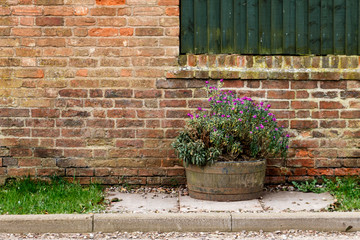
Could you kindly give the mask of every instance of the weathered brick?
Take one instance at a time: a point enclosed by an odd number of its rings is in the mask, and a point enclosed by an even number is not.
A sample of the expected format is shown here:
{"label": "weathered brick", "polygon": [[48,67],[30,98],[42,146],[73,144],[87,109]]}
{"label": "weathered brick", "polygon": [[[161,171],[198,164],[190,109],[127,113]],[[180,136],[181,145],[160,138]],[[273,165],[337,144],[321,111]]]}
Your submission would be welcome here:
{"label": "weathered brick", "polygon": [[341,114],[341,118],[350,119],[356,119],[356,118],[360,119],[360,111],[356,110],[357,111],[342,111]]}
{"label": "weathered brick", "polygon": [[12,14],[15,15],[20,15],[33,16],[42,15],[42,9],[40,7],[26,6],[15,6],[17,7],[12,7]]}
{"label": "weathered brick", "polygon": [[295,97],[295,92],[293,91],[268,91],[268,98],[271,99],[294,99]]}
{"label": "weathered brick", "polygon": [[64,110],[61,112],[61,116],[64,117],[83,117],[85,118],[90,116],[91,115],[90,112],[81,110],[75,110],[69,109],[71,110]]}
{"label": "weathered brick", "polygon": [[149,129],[138,129],[140,130],[136,130],[136,137],[139,138],[163,138],[164,136],[164,132],[163,130]]}
{"label": "weathered brick", "polygon": [[60,17],[40,17],[36,18],[36,25],[41,26],[63,26],[64,24],[64,18]]}
{"label": "weathered brick", "polygon": [[69,66],[76,67],[96,67],[98,63],[98,60],[89,58],[71,58],[69,62]]}
{"label": "weathered brick", "polygon": [[84,17],[82,18],[65,18],[65,25],[68,26],[90,26],[95,25],[96,21],[96,19],[92,17]]}
{"label": "weathered brick", "polygon": [[263,86],[263,88],[268,89],[288,89],[289,87],[289,81],[277,80],[267,80],[262,82]]}
{"label": "weathered brick", "polygon": [[325,128],[345,128],[346,126],[346,122],[341,120],[334,120],[330,121],[320,121],[320,127]]}
{"label": "weathered brick", "polygon": [[317,121],[307,120],[291,120],[291,128],[294,129],[311,129],[316,128],[318,127],[318,123]]}
{"label": "weathered brick", "polygon": [[345,89],[347,88],[347,84],[346,81],[321,81],[320,83],[320,87],[323,89]]}
{"label": "weathered brick", "polygon": [[165,116],[165,114],[164,110],[137,110],[137,116],[140,118],[161,118]]}
{"label": "weathered brick", "polygon": [[87,97],[88,93],[87,90],[77,89],[64,89],[59,91],[59,95],[62,97],[78,97],[83,98]]}
{"label": "weathered brick", "polygon": [[60,5],[64,4],[64,0],[35,0],[35,4],[38,5]]}
{"label": "weathered brick", "polygon": [[338,102],[333,101],[335,102],[322,102],[324,101],[320,102],[320,109],[341,109],[345,107],[340,103]]}
{"label": "weathered brick", "polygon": [[56,118],[60,116],[60,111],[56,109],[32,109],[31,111],[31,115],[32,117],[49,118]]}
{"label": "weathered brick", "polygon": [[132,95],[133,91],[130,89],[120,89],[116,90],[106,90],[105,93],[105,98],[130,98]]}
{"label": "weathered brick", "polygon": [[42,33],[40,28],[13,28],[12,31],[12,35],[17,36],[27,36],[32,37],[41,36]]}
{"label": "weathered brick", "polygon": [[135,31],[135,35],[138,36],[160,36],[164,35],[164,29],[162,28],[136,28]]}
{"label": "weathered brick", "polygon": [[44,11],[43,15],[46,16],[69,16],[74,15],[74,9],[73,7],[57,6],[51,6],[47,7],[44,7]]}
{"label": "weathered brick", "polygon": [[123,5],[125,4],[125,0],[96,0],[96,4],[101,5]]}
{"label": "weathered brick", "polygon": [[88,33],[90,35],[88,36],[101,37],[110,37],[117,36],[119,33],[118,29],[112,28],[92,28],[94,29],[90,29]]}
{"label": "weathered brick", "polygon": [[291,107],[295,109],[314,109],[318,108],[318,104],[317,102],[305,101],[292,101],[291,103]]}

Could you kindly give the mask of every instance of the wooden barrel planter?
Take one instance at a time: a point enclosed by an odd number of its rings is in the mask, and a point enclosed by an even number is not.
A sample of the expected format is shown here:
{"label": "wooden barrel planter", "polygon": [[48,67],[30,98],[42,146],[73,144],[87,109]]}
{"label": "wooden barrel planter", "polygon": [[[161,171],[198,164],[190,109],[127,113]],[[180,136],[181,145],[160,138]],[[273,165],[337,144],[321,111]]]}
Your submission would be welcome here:
{"label": "wooden barrel planter", "polygon": [[263,192],[263,188],[266,166],[265,160],[260,160],[256,161],[228,162],[216,162],[209,166],[202,167],[195,165],[189,165],[185,167],[186,171],[187,184],[190,197],[197,199],[215,201],[236,201],[254,199],[260,197]]}

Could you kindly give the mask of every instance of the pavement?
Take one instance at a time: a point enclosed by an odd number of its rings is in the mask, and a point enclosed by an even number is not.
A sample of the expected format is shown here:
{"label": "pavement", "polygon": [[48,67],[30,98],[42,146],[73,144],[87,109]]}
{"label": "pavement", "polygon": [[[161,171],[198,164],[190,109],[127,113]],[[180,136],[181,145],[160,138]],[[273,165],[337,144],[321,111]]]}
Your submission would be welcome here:
{"label": "pavement", "polygon": [[214,202],[194,199],[180,191],[173,191],[169,193],[154,192],[124,193],[116,190],[107,192],[107,197],[111,204],[104,213],[86,214],[24,215],[6,215],[0,216],[0,233],[84,233],[101,232],[105,233],[120,232],[210,232],[273,231],[294,229],[299,230],[334,231],[360,231],[360,212],[326,212],[327,207],[335,201],[329,193],[318,194],[312,193],[304,193],[292,191],[286,191],[264,192],[263,198],[246,201],[228,202]]}
{"label": "pavement", "polygon": [[165,193],[152,192],[138,193],[123,193],[114,191],[108,193],[108,200],[113,201],[107,211],[110,213],[195,213],[218,212],[230,212],[239,213],[243,212],[252,213],[263,213],[298,212],[315,212],[325,210],[328,206],[334,202],[334,198],[328,193],[323,193],[319,194],[313,193],[307,193],[292,191],[265,192],[261,199],[257,199],[245,201],[227,202],[204,201],[192,198],[179,192]]}

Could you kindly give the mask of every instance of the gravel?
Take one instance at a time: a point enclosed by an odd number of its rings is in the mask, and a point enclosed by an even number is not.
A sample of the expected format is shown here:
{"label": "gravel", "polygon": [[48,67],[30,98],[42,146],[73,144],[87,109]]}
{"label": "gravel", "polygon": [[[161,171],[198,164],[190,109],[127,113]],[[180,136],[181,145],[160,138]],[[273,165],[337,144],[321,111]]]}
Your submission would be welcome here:
{"label": "gravel", "polygon": [[197,240],[224,239],[228,240],[233,239],[246,239],[250,240],[271,239],[297,239],[320,240],[332,240],[355,239],[360,239],[360,232],[327,232],[309,231],[289,230],[287,231],[263,232],[245,232],[247,231],[230,233],[224,232],[215,232],[211,233],[203,232],[189,232],[185,233],[173,232],[164,233],[156,232],[150,232],[146,233],[140,232],[126,233],[128,232],[102,233],[70,234],[0,234],[0,239],[8,239],[12,240],[19,239],[159,239],[163,240],[168,239]]}

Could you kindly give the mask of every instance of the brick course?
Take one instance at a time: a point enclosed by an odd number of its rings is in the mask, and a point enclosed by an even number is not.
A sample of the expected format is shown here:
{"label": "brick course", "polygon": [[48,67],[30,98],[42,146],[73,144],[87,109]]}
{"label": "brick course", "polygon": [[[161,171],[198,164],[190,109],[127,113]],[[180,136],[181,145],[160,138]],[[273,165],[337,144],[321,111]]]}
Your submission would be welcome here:
{"label": "brick course", "polygon": [[179,0],[51,0],[5,1],[0,10],[0,130],[0,183],[9,177],[31,174],[40,177],[47,177],[55,173],[71,180],[74,175],[83,183],[98,182],[105,184],[181,184],[185,182],[184,171],[170,146],[178,131],[184,127],[186,114],[200,106],[207,107],[206,96],[202,88],[208,79],[213,84],[221,78],[225,78],[225,87],[244,95],[268,102],[282,125],[290,127],[292,139],[288,160],[268,159],[267,183],[282,183],[288,181],[309,179],[323,175],[357,175],[360,171],[360,130],[360,73],[358,56],[293,56],[179,55]]}

